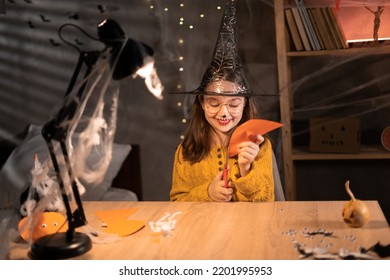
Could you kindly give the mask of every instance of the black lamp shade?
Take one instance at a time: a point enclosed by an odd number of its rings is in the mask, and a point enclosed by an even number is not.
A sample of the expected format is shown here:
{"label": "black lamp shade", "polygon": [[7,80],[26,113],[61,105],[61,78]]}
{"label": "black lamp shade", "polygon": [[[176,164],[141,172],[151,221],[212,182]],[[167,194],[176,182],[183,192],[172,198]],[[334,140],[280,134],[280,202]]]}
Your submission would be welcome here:
{"label": "black lamp shade", "polygon": [[111,54],[109,59],[110,65],[113,69],[113,80],[119,80],[133,74],[144,65],[144,58],[148,56],[153,56],[154,52],[151,47],[141,42],[126,37],[124,32],[117,22],[111,19],[104,19],[98,26],[98,34],[99,38],[104,44],[112,49]]}
{"label": "black lamp shade", "polygon": [[120,26],[115,20],[110,19],[106,19],[104,20],[98,24],[98,28],[97,32],[99,37],[99,40],[106,44],[107,46],[111,46],[111,47],[122,43],[125,38],[125,33]]}
{"label": "black lamp shade", "polygon": [[112,50],[110,60],[110,66],[113,67],[113,74],[112,76],[114,80],[119,80],[126,77],[134,74],[140,68],[144,65],[144,58],[153,55],[153,49],[147,45],[136,41],[129,38],[124,42],[124,46],[118,46]]}

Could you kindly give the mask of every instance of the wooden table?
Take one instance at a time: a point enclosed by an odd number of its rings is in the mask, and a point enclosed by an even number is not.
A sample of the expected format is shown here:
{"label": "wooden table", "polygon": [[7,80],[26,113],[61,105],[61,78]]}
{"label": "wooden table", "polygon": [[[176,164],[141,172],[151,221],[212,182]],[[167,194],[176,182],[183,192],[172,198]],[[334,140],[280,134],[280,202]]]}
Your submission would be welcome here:
{"label": "wooden table", "polygon": [[[101,230],[101,222],[93,212],[97,210],[135,208],[139,209],[127,219],[132,220],[144,220],[146,225],[143,229],[129,236],[122,237],[116,242],[105,244],[94,244],[92,250],[78,258],[83,259],[147,259],[210,260],[233,259],[237,260],[250,259],[300,259],[300,254],[294,244],[306,244],[307,248],[312,247],[328,248],[329,253],[337,253],[340,248],[355,251],[362,247],[367,248],[380,241],[382,245],[390,244],[390,228],[377,202],[373,201],[367,201],[371,214],[370,222],[362,228],[350,228],[342,221],[341,214],[344,201],[320,201],[300,202],[292,202],[257,203],[167,202],[83,202],[89,225],[97,230]],[[179,212],[183,212],[175,217],[176,225],[171,236],[167,237],[154,233],[149,226],[149,221],[157,221],[167,213]],[[9,256],[13,259],[26,259],[27,251],[14,246]],[[314,233],[333,232],[330,236]]]}

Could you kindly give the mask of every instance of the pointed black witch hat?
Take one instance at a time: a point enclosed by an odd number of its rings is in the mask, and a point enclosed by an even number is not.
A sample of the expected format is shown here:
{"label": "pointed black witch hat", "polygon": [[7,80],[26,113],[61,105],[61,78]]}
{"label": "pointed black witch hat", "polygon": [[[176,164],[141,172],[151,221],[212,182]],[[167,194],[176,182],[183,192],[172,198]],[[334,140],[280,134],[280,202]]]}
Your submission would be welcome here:
{"label": "pointed black witch hat", "polygon": [[[226,4],[225,9],[220,28],[218,37],[212,59],[211,63],[208,67],[202,79],[200,86],[195,90],[187,92],[170,92],[176,94],[191,94],[230,95],[248,96],[255,95],[249,89],[243,70],[242,63],[237,50],[236,27],[236,9],[234,0],[228,0]],[[212,83],[217,83],[223,81],[227,81],[235,84],[234,91],[227,91],[219,90],[215,87],[217,90],[207,90],[207,86]]]}

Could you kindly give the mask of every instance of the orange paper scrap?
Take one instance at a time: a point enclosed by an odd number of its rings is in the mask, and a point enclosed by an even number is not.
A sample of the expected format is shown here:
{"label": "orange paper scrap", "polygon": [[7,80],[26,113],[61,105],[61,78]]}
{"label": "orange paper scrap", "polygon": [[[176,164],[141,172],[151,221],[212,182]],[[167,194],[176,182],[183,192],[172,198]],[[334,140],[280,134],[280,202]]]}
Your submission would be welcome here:
{"label": "orange paper scrap", "polygon": [[94,212],[97,217],[104,223],[108,223],[109,221],[116,220],[125,220],[137,211],[139,210],[136,208],[127,208],[129,209],[125,209],[105,210],[98,210]]}
{"label": "orange paper scrap", "polygon": [[129,220],[127,219],[139,209],[135,208],[129,208],[127,209],[104,210],[94,211],[95,215],[105,224],[105,228],[103,231],[107,233],[117,234],[122,237],[133,234],[141,229],[145,226],[145,222],[138,220]]}
{"label": "orange paper scrap", "polygon": [[238,154],[237,145],[242,142],[251,141],[253,136],[257,134],[263,135],[271,131],[284,126],[281,123],[262,119],[252,119],[237,127],[233,133],[230,140],[229,147],[229,156],[232,157]]}
{"label": "orange paper scrap", "polygon": [[106,234],[107,233],[117,234],[122,237],[133,234],[141,229],[145,226],[145,222],[144,221],[136,220],[117,220],[115,221],[113,220],[108,223],[106,228],[103,230]]}

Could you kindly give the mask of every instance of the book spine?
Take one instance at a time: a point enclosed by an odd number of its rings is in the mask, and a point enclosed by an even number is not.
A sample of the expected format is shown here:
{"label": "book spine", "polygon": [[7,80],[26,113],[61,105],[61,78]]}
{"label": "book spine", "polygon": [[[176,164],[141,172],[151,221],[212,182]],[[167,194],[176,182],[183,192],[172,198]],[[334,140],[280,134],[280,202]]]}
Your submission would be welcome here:
{"label": "book spine", "polygon": [[312,13],[320,34],[320,36],[324,45],[324,48],[327,50],[332,50],[333,48],[333,44],[332,46],[330,35],[327,29],[324,17],[323,16],[321,10],[321,8],[312,8]]}
{"label": "book spine", "polygon": [[329,7],[329,13],[331,17],[335,27],[337,34],[342,45],[344,49],[348,48],[349,47],[344,33],[341,27],[341,25],[338,19],[334,9]]}
{"label": "book spine", "polygon": [[322,38],[320,34],[319,27],[317,25],[316,21],[315,21],[313,13],[312,8],[308,8],[307,11],[314,30],[319,43],[320,47],[321,50],[325,50],[326,48],[322,39]]}
{"label": "book spine", "polygon": [[296,4],[302,19],[305,29],[307,33],[313,50],[320,50],[320,45],[313,28],[312,23],[307,13],[307,11],[302,0],[296,0]]}
{"label": "book spine", "polygon": [[322,15],[322,17],[324,21],[325,27],[330,41],[331,47],[331,49],[336,49],[338,48],[337,43],[333,34],[330,26],[329,21],[326,14],[326,8],[320,8],[320,11]]}
{"label": "book spine", "polygon": [[293,14],[290,8],[287,8],[285,11],[285,16],[288,28],[293,42],[296,50],[298,51],[302,51],[304,49],[299,33],[298,29],[295,22]]}
{"label": "book spine", "polygon": [[323,10],[324,16],[326,20],[328,27],[335,49],[342,49],[343,47],[342,43],[340,39],[337,34],[337,31],[334,24],[333,20],[330,15],[328,7],[324,7]]}
{"label": "book spine", "polygon": [[302,20],[297,7],[291,7],[291,10],[293,14],[300,36],[301,39],[304,47],[305,51],[310,51],[312,50],[305,28],[304,28]]}

